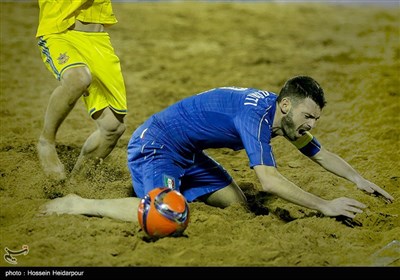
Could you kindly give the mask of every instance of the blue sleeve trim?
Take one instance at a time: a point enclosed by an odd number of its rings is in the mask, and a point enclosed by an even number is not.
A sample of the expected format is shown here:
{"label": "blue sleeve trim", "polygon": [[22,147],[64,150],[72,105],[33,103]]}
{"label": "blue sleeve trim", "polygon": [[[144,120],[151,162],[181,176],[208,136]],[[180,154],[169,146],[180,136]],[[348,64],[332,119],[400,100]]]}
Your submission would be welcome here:
{"label": "blue sleeve trim", "polygon": [[306,145],[300,149],[299,150],[300,152],[309,157],[311,157],[318,153],[321,149],[321,145],[314,136],[313,139]]}

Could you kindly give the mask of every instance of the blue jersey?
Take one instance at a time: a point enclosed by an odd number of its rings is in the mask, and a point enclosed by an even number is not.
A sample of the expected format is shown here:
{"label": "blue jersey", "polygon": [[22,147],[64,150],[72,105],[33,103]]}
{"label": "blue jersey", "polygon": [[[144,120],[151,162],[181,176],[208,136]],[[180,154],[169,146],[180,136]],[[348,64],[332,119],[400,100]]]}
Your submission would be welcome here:
{"label": "blue jersey", "polygon": [[[135,192],[138,197],[142,197],[154,187],[164,186],[179,189],[189,202],[205,194],[213,192],[225,187],[231,183],[232,177],[222,166],[207,155],[203,150],[213,148],[230,148],[234,150],[245,150],[248,156],[251,168],[258,165],[276,166],[270,142],[272,137],[272,126],[276,108],[277,95],[272,92],[251,88],[223,87],[210,90],[184,99],[153,115],[143,124],[135,130],[128,145],[128,164],[132,177]],[[319,151],[320,145],[311,134],[307,133],[293,143],[304,155],[311,156]]]}
{"label": "blue jersey", "polygon": [[272,125],[275,112],[277,95],[272,92],[252,88],[220,87],[186,98],[155,114],[144,124],[146,130],[140,129],[141,136],[167,146],[182,157],[190,160],[197,151],[212,148],[230,148],[234,150],[245,149],[249,159],[250,166],[261,165],[276,166],[270,143],[272,135]]}

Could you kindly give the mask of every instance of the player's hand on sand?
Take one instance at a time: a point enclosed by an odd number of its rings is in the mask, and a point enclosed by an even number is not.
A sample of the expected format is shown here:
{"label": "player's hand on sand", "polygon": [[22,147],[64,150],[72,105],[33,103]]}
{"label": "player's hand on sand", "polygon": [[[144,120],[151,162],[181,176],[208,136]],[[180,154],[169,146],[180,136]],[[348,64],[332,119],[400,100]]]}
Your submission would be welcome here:
{"label": "player's hand on sand", "polygon": [[356,200],[344,197],[340,197],[342,198],[338,198],[328,201],[326,205],[321,210],[322,213],[327,216],[344,216],[350,218],[354,218],[358,213],[362,213],[363,209],[367,207],[366,205]]}
{"label": "player's hand on sand", "polygon": [[368,193],[373,194],[381,195],[387,203],[389,203],[393,202],[394,198],[387,192],[375,184],[363,178],[361,178],[357,183],[357,187],[362,190],[363,190]]}
{"label": "player's hand on sand", "polygon": [[54,199],[46,203],[39,208],[38,216],[44,216],[54,214],[60,215],[61,214],[71,214],[75,215],[83,213],[83,198],[75,194],[68,194],[66,196]]}

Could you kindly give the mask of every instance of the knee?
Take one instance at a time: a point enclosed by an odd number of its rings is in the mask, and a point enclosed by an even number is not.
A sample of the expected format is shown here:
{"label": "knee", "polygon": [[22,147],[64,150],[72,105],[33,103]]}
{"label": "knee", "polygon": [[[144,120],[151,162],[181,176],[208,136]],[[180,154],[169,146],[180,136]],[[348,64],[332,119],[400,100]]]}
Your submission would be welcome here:
{"label": "knee", "polygon": [[247,200],[244,194],[240,188],[239,188],[235,182],[232,182],[231,184],[226,187],[215,192],[209,195],[204,196],[202,200],[204,200],[207,204],[221,208],[225,208],[233,204],[241,204],[245,205],[247,204]]}
{"label": "knee", "polygon": [[117,121],[109,122],[109,123],[103,127],[103,131],[106,139],[107,139],[113,142],[116,141],[122,136],[126,129],[126,127],[124,123]]}
{"label": "knee", "polygon": [[90,72],[88,68],[86,67],[77,67],[66,70],[62,78],[62,85],[66,87],[73,97],[78,98],[86,93],[92,81],[92,77]]}

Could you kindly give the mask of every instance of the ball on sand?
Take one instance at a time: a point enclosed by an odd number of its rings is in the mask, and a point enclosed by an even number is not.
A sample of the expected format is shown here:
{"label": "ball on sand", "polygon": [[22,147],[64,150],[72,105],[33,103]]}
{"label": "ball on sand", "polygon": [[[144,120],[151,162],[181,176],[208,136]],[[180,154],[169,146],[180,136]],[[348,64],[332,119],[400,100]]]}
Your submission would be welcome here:
{"label": "ball on sand", "polygon": [[156,188],[147,193],[145,197],[141,201],[138,208],[138,220],[141,228],[148,236],[158,238],[169,236],[178,236],[182,234],[188,226],[189,220],[189,206],[184,196],[178,191],[165,187],[159,187],[161,188]]}

